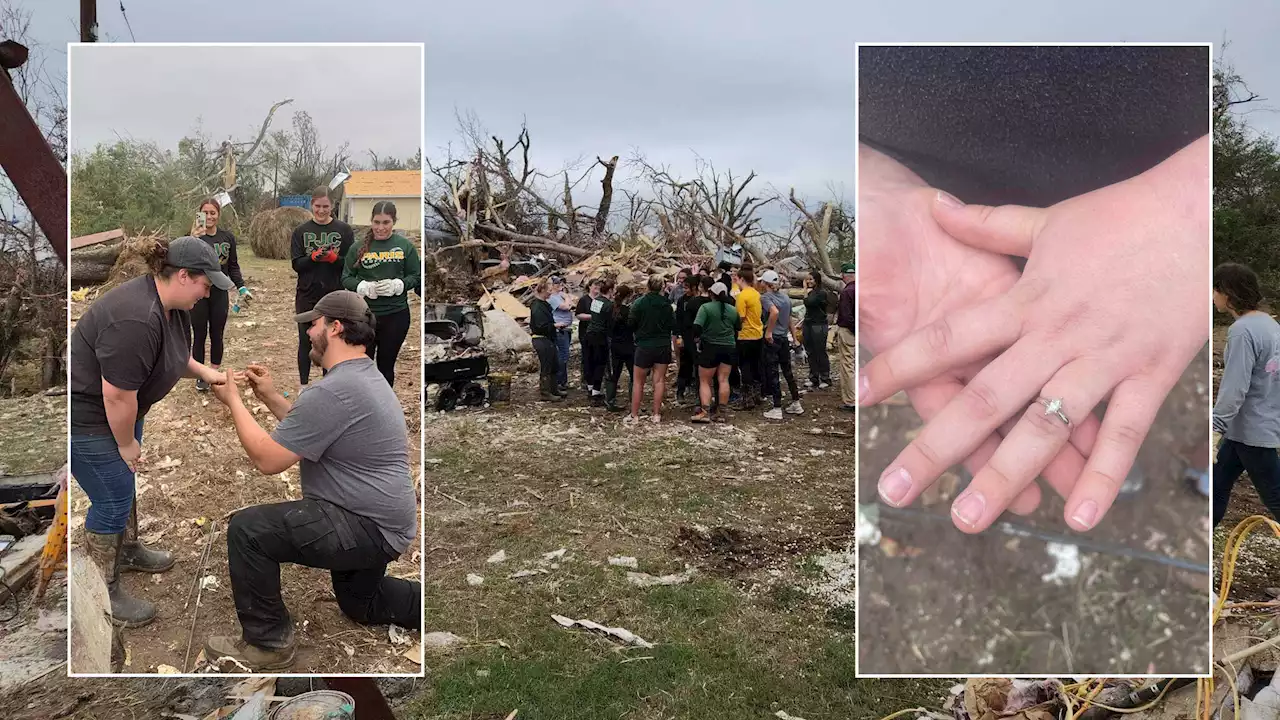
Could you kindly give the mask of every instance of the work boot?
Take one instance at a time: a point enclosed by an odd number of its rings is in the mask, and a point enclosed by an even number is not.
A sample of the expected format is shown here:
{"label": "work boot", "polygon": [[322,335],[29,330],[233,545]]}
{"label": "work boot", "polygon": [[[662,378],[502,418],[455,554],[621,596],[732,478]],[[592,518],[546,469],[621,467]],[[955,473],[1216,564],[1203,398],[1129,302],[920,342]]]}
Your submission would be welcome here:
{"label": "work boot", "polygon": [[137,518],[137,507],[135,502],[128,521],[122,542],[120,554],[120,570],[125,571],[134,571],[152,573],[160,573],[169,570],[176,561],[170,552],[148,548],[138,537]]}
{"label": "work boot", "polygon": [[205,392],[210,389],[210,385],[205,380],[201,379],[196,379],[195,384],[196,390],[200,392]]}
{"label": "work boot", "polygon": [[134,597],[128,594],[119,578],[119,566],[123,533],[103,534],[85,531],[85,548],[91,560],[101,573],[107,586],[113,622],[128,628],[145,625],[153,620],[156,614],[156,608],[154,604],[146,600]]}
{"label": "work boot", "polygon": [[540,382],[540,397],[542,401],[553,402],[559,402],[563,400],[563,396],[559,395],[556,391],[554,377],[547,375],[542,375]]}
{"label": "work boot", "polygon": [[291,631],[286,646],[278,649],[258,647],[240,638],[229,636],[210,636],[205,643],[205,655],[209,661],[215,663],[222,658],[229,657],[249,668],[252,671],[268,671],[284,669],[291,666],[295,659],[296,643]]}

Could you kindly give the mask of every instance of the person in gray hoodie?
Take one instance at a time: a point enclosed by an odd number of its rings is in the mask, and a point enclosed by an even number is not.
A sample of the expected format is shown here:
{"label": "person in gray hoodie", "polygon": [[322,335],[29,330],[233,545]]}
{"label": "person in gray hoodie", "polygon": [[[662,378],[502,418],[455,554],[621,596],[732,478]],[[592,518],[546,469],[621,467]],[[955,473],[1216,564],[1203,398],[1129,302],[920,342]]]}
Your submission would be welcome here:
{"label": "person in gray hoodie", "polygon": [[1215,268],[1212,279],[1213,301],[1216,309],[1236,318],[1229,329],[1224,354],[1224,370],[1212,416],[1213,433],[1221,436],[1212,470],[1213,500],[1213,523],[1215,528],[1224,517],[1234,484],[1243,472],[1247,471],[1263,503],[1274,517],[1280,520],[1280,432],[1280,326],[1271,315],[1260,309],[1262,297],[1258,276],[1245,265],[1226,263]]}

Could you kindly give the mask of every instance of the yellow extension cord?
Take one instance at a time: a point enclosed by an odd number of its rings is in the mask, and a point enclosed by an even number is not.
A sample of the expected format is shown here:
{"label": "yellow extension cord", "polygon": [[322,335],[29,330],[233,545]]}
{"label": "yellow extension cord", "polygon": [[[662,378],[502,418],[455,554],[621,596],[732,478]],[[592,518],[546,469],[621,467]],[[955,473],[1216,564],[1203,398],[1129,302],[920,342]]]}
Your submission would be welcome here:
{"label": "yellow extension cord", "polygon": [[[1255,515],[1247,518],[1235,526],[1224,543],[1222,574],[1217,603],[1213,606],[1211,627],[1216,624],[1226,603],[1233,579],[1237,558],[1247,536],[1257,529],[1269,527],[1276,537],[1280,538],[1280,522],[1260,515]],[[1095,678],[1063,686],[1064,693],[1063,700],[1068,706],[1070,720],[1076,720],[1088,707],[1095,706],[1121,714],[1131,714],[1145,711],[1160,703],[1172,685],[1167,685],[1157,697],[1140,707],[1124,709],[1108,706],[1094,700],[1104,687],[1105,679]],[[1214,691],[1214,680],[1212,676],[1197,680],[1196,717],[1202,720],[1210,720],[1213,710],[1211,702]],[[1215,662],[1215,669],[1222,671],[1232,689],[1236,716],[1239,716],[1240,689],[1236,687],[1234,668],[1227,668]],[[924,712],[925,708],[915,708],[891,714],[880,720],[890,720],[912,712]]]}

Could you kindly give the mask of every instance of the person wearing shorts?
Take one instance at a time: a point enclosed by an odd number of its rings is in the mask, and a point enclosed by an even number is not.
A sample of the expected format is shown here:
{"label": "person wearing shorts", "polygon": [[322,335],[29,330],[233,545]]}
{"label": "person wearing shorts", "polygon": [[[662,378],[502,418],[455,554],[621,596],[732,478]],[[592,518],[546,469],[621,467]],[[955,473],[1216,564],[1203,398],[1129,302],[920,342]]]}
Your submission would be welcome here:
{"label": "person wearing shorts", "polygon": [[[741,319],[725,285],[716,281],[708,290],[708,299],[699,308],[693,323],[693,330],[698,342],[699,391],[701,404],[691,419],[694,423],[724,422],[720,404],[729,398],[729,375],[737,360],[736,338],[741,326]],[[714,392],[712,385],[714,379],[716,385]]]}
{"label": "person wearing shorts", "polygon": [[672,363],[672,331],[674,327],[674,314],[671,306],[664,294],[665,278],[659,274],[650,277],[647,284],[648,292],[633,304],[629,316],[629,323],[635,338],[635,375],[632,390],[631,411],[626,420],[629,424],[637,421],[647,378],[652,374],[654,389],[650,422],[661,423],[661,410],[666,387],[667,368]]}

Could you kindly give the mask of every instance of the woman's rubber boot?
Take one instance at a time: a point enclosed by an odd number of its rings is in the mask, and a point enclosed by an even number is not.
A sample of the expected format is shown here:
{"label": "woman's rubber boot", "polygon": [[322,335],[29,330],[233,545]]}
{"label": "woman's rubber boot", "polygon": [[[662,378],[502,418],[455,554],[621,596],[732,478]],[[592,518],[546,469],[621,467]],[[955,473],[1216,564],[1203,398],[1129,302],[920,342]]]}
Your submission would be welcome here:
{"label": "woman's rubber boot", "polygon": [[160,573],[169,570],[176,561],[170,552],[149,548],[139,539],[137,529],[137,506],[135,501],[123,538],[120,555],[120,570],[125,571],[132,571],[152,573]]}
{"label": "woman's rubber boot", "polygon": [[108,589],[113,623],[129,628],[142,626],[152,621],[156,614],[156,606],[151,602],[129,595],[120,580],[119,565],[123,533],[103,534],[85,531],[85,547],[90,558],[100,571]]}

